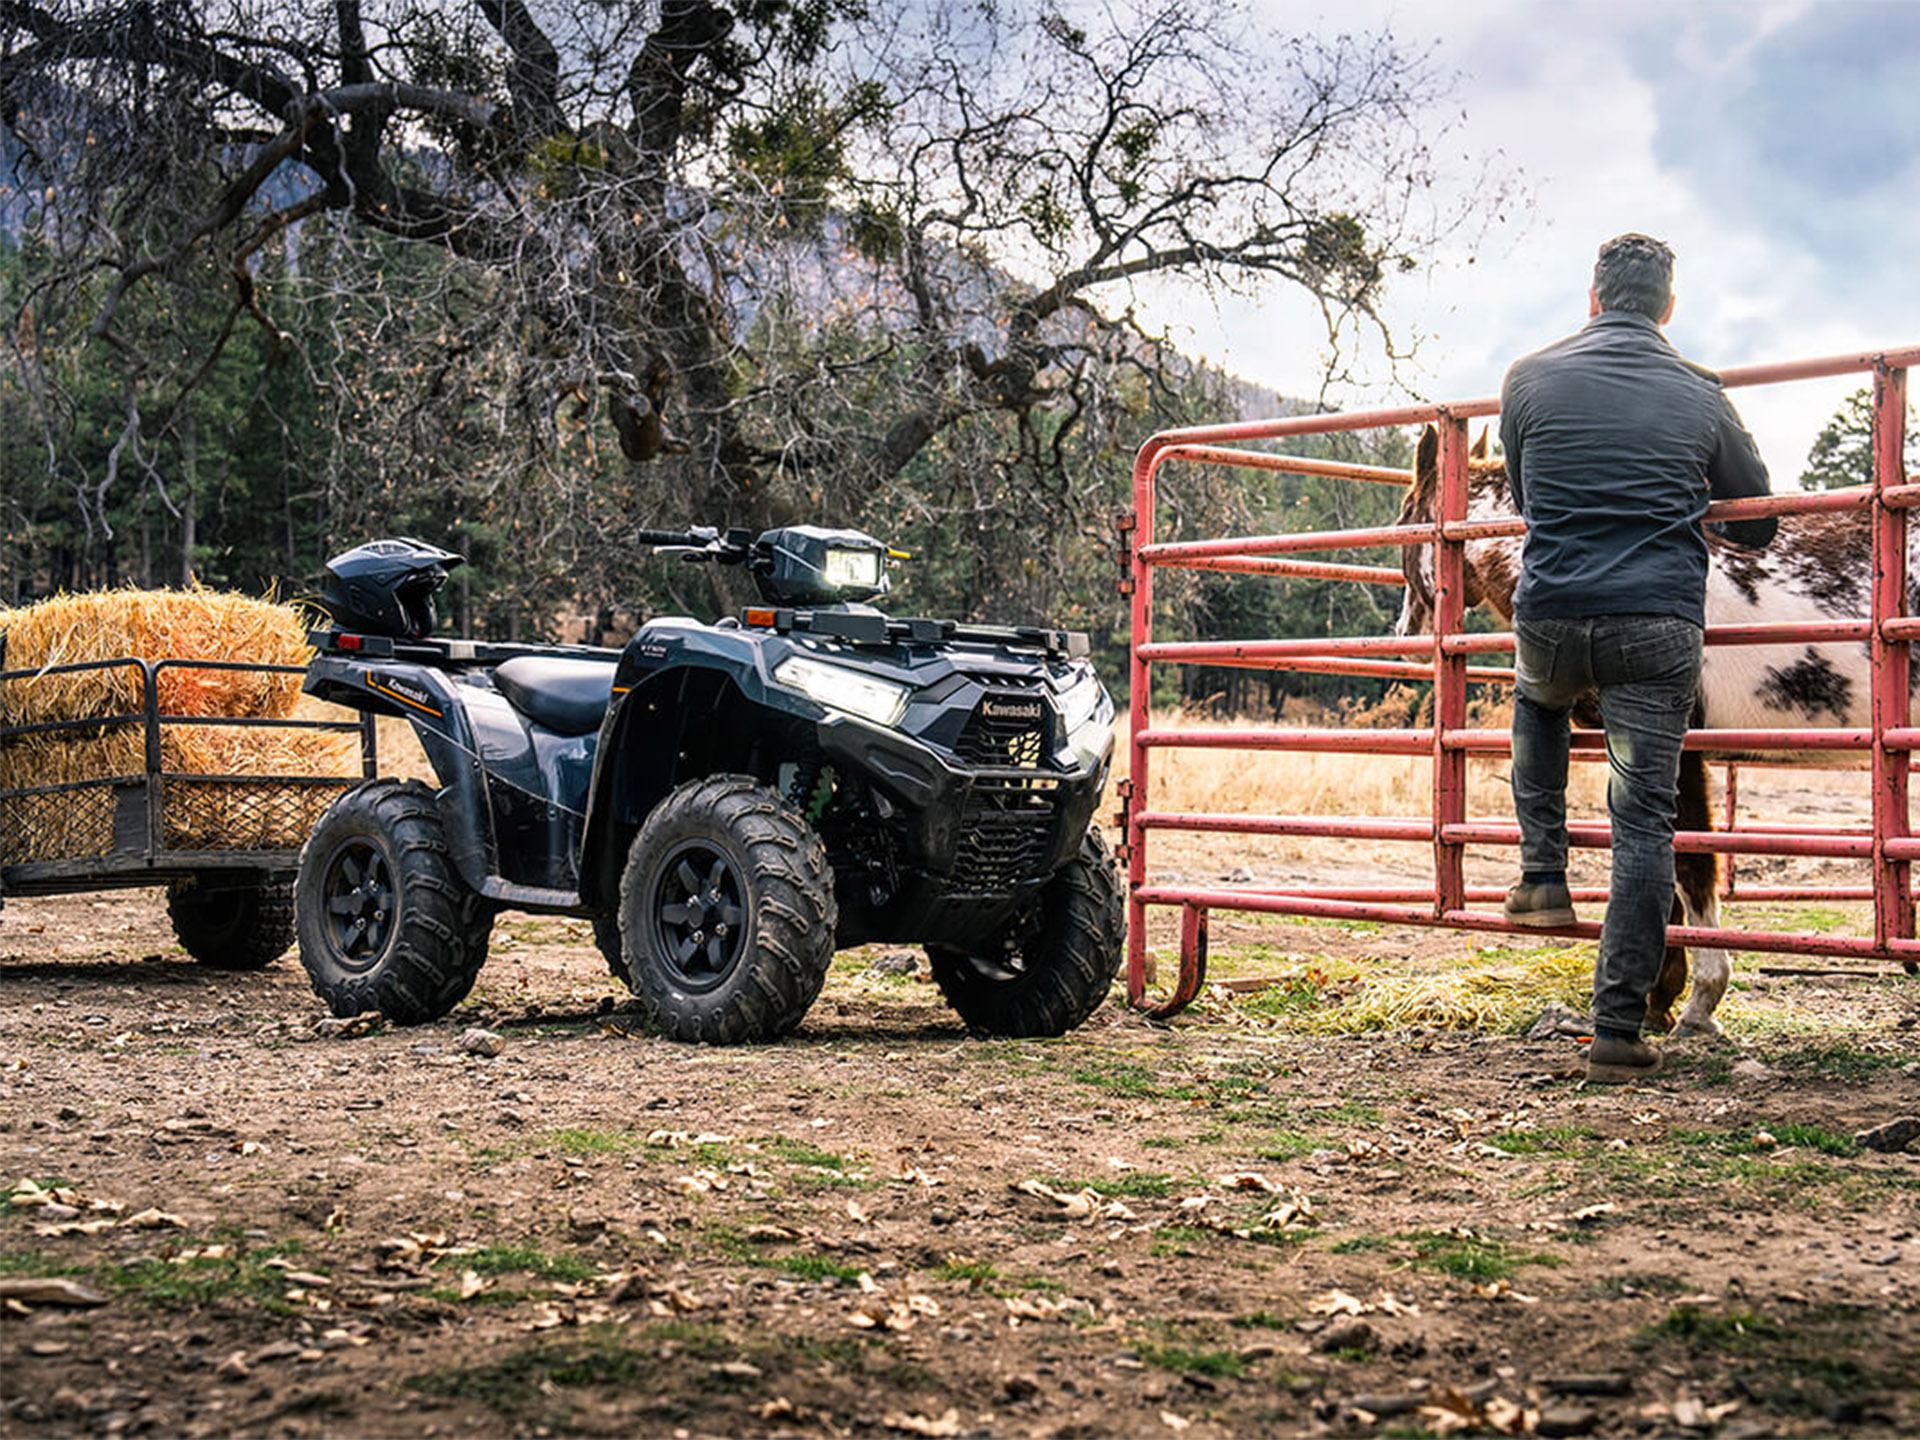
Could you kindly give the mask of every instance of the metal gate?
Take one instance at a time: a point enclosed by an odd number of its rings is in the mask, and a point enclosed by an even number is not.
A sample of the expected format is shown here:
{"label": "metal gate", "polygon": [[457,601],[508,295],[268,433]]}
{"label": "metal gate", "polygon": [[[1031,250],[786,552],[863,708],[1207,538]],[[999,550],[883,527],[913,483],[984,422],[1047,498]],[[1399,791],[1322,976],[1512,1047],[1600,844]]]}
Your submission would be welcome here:
{"label": "metal gate", "polygon": [[[1134,509],[1120,521],[1122,590],[1131,593],[1130,772],[1120,789],[1128,881],[1128,986],[1131,1003],[1163,1018],[1186,1008],[1204,983],[1208,912],[1217,909],[1521,933],[1501,913],[1473,907],[1500,900],[1504,892],[1465,885],[1462,856],[1469,845],[1518,846],[1517,824],[1468,817],[1466,775],[1468,755],[1510,755],[1510,733],[1466,726],[1469,685],[1512,683],[1512,670],[1469,663],[1475,657],[1512,653],[1512,634],[1467,633],[1463,626],[1466,541],[1524,533],[1520,519],[1468,520],[1468,421],[1498,413],[1497,399],[1171,430],[1154,435],[1139,450],[1133,470]],[[1846,510],[1870,511],[1873,556],[1870,615],[1850,619],[1708,627],[1707,646],[1864,641],[1872,650],[1870,727],[1688,731],[1687,749],[1746,757],[1816,749],[1864,755],[1871,768],[1872,828],[1771,825],[1737,829],[1737,776],[1728,774],[1725,829],[1679,832],[1677,851],[1825,857],[1871,861],[1869,887],[1773,887],[1731,892],[1731,898],[1872,898],[1873,938],[1672,925],[1670,945],[1900,961],[1912,973],[1920,962],[1911,874],[1920,844],[1910,831],[1909,774],[1920,731],[1910,724],[1910,643],[1920,636],[1920,618],[1907,615],[1907,511],[1920,503],[1920,486],[1904,470],[1907,369],[1920,360],[1920,347],[1732,369],[1720,375],[1729,388],[1868,373],[1873,377],[1872,482],[1855,487],[1713,503],[1710,519]],[[1178,463],[1224,465],[1406,486],[1409,472],[1236,448],[1243,443],[1430,423],[1439,429],[1437,515],[1435,524],[1166,542],[1155,540],[1155,500],[1164,467]],[[1400,570],[1305,559],[1322,551],[1434,545],[1434,611],[1431,635],[1216,641],[1154,641],[1153,574],[1162,567],[1402,586]],[[1412,818],[1180,813],[1153,808],[1150,784],[1153,752],[1176,747],[1429,756],[1434,764],[1430,814]],[[1201,664],[1431,681],[1434,697],[1432,726],[1392,730],[1156,728],[1149,713],[1152,665]],[[1148,837],[1166,830],[1429,843],[1434,870],[1432,886],[1200,888],[1151,881]],[[1181,910],[1179,978],[1164,1001],[1147,999],[1147,912],[1155,906]],[[1571,824],[1573,846],[1607,847],[1606,825]],[[1575,730],[1574,754],[1600,747],[1601,731]],[[1559,934],[1597,938],[1600,926],[1585,922]]]}

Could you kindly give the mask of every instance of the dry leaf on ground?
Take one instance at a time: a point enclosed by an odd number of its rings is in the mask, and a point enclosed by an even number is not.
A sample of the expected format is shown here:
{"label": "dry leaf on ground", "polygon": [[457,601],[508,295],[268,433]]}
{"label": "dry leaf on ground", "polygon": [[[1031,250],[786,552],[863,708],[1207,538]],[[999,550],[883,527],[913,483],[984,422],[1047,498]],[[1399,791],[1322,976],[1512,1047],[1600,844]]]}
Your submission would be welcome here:
{"label": "dry leaf on ground", "polygon": [[902,1433],[927,1437],[955,1437],[961,1433],[959,1411],[950,1407],[938,1418],[930,1418],[922,1415],[900,1412],[889,1412],[882,1417],[881,1423],[883,1427]]}
{"label": "dry leaf on ground", "polygon": [[1335,1287],[1311,1299],[1307,1307],[1310,1313],[1327,1316],[1358,1316],[1367,1313],[1370,1308],[1359,1298]]}

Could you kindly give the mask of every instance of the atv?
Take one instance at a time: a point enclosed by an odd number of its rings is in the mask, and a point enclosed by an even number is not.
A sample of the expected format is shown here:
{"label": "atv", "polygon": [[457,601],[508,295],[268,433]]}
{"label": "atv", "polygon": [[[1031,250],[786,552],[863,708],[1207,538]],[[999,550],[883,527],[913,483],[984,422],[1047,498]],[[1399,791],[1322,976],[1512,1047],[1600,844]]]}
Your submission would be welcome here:
{"label": "atv", "polygon": [[710,624],[683,617],[650,619],[621,650],[434,639],[434,595],[461,556],[414,540],[379,540],[330,561],[305,689],[327,702],[406,719],[423,745],[438,785],[379,777],[350,790],[321,819],[303,852],[295,893],[300,954],[316,991],[340,1017],[375,1010],[402,1024],[444,1016],[473,986],[498,908],[588,917],[611,972],[631,990],[647,1027],[677,1039],[715,1043],[766,1041],[793,1030],[819,993],[835,950],[871,942],[922,943],[942,994],[975,1034],[1055,1036],[1083,1022],[1107,995],[1123,950],[1123,911],[1117,866],[1092,818],[1108,772],[1114,712],[1079,633],[894,617],[875,608],[901,555],[863,532],[794,526],[770,530],[641,531],[640,543],[692,563],[744,567],[763,601]]}

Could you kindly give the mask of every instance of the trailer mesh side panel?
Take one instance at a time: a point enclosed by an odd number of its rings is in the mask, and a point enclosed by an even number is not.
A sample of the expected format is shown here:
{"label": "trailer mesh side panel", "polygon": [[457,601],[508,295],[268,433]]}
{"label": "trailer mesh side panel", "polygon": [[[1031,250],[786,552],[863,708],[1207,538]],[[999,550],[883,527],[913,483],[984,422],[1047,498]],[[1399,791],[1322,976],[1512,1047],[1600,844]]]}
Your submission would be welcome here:
{"label": "trailer mesh side panel", "polygon": [[117,788],[111,784],[65,787],[59,790],[0,793],[0,866],[64,859],[90,859],[109,855],[114,852]]}
{"label": "trailer mesh side panel", "polygon": [[170,849],[205,850],[299,850],[327,808],[358,780],[334,779],[305,783],[290,779],[169,776],[164,777],[164,845]]}

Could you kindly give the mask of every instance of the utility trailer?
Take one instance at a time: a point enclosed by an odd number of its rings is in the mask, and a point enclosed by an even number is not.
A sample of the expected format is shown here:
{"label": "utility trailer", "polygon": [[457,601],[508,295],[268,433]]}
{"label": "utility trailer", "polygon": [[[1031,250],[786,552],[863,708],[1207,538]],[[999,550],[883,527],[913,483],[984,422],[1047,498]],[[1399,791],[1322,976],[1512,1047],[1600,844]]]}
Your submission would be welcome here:
{"label": "utility trailer", "polygon": [[[36,737],[74,736],[84,741],[133,732],[142,742],[138,759],[112,775],[0,789],[0,900],[148,886],[165,886],[170,920],[181,945],[195,960],[218,969],[251,970],[270,964],[291,948],[294,937],[292,883],[306,838],[320,815],[345,791],[378,773],[373,715],[342,720],[184,715],[162,713],[160,677],[169,669],[300,676],[304,667],[232,661],[145,660],[129,657],[34,669],[0,670],[0,697],[9,683],[131,667],[139,672],[137,713],[0,726],[0,748],[28,745]],[[167,769],[165,737],[174,726],[359,733],[361,766],[359,775],[184,773]]]}

